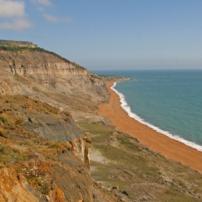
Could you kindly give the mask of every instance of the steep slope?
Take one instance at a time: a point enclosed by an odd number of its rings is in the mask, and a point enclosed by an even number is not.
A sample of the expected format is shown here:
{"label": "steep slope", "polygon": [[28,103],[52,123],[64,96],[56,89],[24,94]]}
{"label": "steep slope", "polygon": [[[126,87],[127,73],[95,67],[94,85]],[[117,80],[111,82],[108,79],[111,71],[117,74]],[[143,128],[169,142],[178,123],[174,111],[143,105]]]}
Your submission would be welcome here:
{"label": "steep slope", "polygon": [[10,47],[5,47],[0,45],[0,95],[11,94],[19,94],[28,95],[39,99],[58,107],[66,108],[71,111],[76,111],[93,112],[98,103],[106,99],[107,92],[103,81],[97,76],[90,73],[84,68],[59,56],[56,54],[42,49],[36,46],[32,47],[16,47],[11,44]]}
{"label": "steep slope", "polygon": [[70,114],[61,111],[45,103],[40,102],[21,95],[15,96],[1,96],[0,99],[0,202],[12,201],[23,202],[39,202],[86,202],[99,201],[114,202],[119,200],[114,195],[103,189],[92,180],[89,171],[89,165],[88,152],[91,142],[87,135],[79,129],[73,120]]}
{"label": "steep slope", "polygon": [[89,165],[88,152],[90,145],[90,141],[84,132],[81,131],[72,117],[72,115],[79,117],[95,117],[95,110],[99,102],[104,101],[107,97],[105,85],[102,79],[90,73],[82,67],[61,57],[54,53],[44,50],[33,44],[28,42],[8,41],[0,41],[0,201],[4,202],[8,201],[31,202],[39,201],[62,202],[89,202],[94,201],[93,197],[102,200],[115,202],[117,198],[104,190],[94,183],[89,173]]}
{"label": "steep slope", "polygon": [[87,150],[86,142],[83,135],[75,124],[71,117],[67,112],[63,113],[47,104],[22,96],[4,96],[0,98],[0,188],[0,201],[17,201],[22,202],[47,201],[47,196],[52,201],[66,201],[77,202],[81,200],[88,201],[92,201],[92,181],[88,173],[87,166],[79,159],[84,159],[84,149]]}

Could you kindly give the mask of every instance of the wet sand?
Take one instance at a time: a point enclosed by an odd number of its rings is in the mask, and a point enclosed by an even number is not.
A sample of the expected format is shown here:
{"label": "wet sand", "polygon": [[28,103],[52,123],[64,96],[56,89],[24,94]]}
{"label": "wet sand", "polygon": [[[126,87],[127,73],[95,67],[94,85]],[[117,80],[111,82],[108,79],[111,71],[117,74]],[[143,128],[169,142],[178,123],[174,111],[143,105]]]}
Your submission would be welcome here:
{"label": "wet sand", "polygon": [[108,103],[104,103],[99,106],[99,114],[105,117],[110,120],[115,127],[119,130],[130,135],[130,136],[134,137],[139,140],[139,142],[153,151],[159,153],[165,157],[171,160],[177,161],[198,171],[202,173],[202,152],[201,152],[182,143],[166,136],[141,123],[134,119],[129,117],[127,113],[121,108],[119,96],[111,89],[112,84],[113,86],[114,81],[110,81],[106,83],[110,94],[110,98]]}

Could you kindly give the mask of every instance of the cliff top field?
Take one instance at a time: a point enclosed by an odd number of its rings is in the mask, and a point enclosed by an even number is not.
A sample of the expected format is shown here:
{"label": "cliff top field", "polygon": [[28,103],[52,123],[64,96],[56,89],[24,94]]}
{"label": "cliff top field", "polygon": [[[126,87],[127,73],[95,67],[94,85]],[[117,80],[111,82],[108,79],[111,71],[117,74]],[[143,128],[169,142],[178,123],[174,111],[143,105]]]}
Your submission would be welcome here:
{"label": "cliff top field", "polygon": [[22,47],[27,48],[36,48],[37,46],[37,45],[31,42],[26,41],[22,41],[6,40],[0,40],[0,47],[6,47],[10,48],[14,47],[19,48],[21,47],[24,48]]}

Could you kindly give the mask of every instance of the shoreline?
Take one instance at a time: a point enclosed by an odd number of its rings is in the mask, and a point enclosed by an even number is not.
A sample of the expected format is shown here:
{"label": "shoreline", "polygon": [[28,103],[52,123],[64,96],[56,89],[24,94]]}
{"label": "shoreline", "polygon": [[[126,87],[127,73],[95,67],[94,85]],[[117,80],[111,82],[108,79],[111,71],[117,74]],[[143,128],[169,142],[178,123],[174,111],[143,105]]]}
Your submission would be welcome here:
{"label": "shoreline", "polygon": [[168,159],[176,161],[181,163],[189,167],[202,173],[202,152],[198,150],[202,148],[194,148],[182,141],[178,140],[173,136],[171,137],[159,129],[159,131],[155,130],[155,126],[152,128],[149,124],[145,124],[144,120],[138,119],[129,115],[123,108],[123,104],[119,92],[114,88],[116,84],[117,80],[112,80],[106,82],[107,87],[110,94],[110,97],[108,103],[102,103],[99,107],[98,111],[100,115],[110,120],[113,125],[119,130],[135,138],[143,145],[147,147],[153,151],[158,153],[162,155]]}
{"label": "shoreline", "polygon": [[168,137],[175,140],[180,142],[201,152],[202,152],[202,146],[197,144],[197,143],[187,140],[177,135],[174,135],[172,134],[168,131],[163,130],[160,128],[156,126],[151,124],[143,119],[139,116],[133,112],[132,111],[126,100],[125,96],[121,93],[115,88],[117,84],[119,81],[118,82],[114,82],[112,86],[111,87],[112,90],[119,96],[120,102],[122,108],[128,115],[130,117],[149,127],[157,132],[167,136]]}

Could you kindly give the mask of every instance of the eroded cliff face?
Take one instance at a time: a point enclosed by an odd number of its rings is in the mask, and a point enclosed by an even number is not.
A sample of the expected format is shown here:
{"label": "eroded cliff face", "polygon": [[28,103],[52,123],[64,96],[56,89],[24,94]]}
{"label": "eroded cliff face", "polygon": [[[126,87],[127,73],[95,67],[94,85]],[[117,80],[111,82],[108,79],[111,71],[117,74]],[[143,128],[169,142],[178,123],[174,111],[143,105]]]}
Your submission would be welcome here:
{"label": "eroded cliff face", "polygon": [[26,76],[31,75],[35,78],[38,78],[38,76],[44,76],[44,79],[48,74],[48,76],[53,77],[60,77],[65,78],[68,76],[78,75],[83,76],[88,74],[88,71],[82,67],[63,58],[53,53],[44,50],[38,49],[30,49],[20,50],[21,49],[13,51],[9,50],[1,50],[0,53],[1,62],[1,66],[8,69],[11,73],[16,74],[23,76]]}
{"label": "eroded cliff face", "polygon": [[89,141],[76,125],[71,116],[66,112],[60,112],[60,110],[40,101],[33,100],[24,96],[2,96],[0,99],[0,202],[12,201],[27,202],[45,201],[60,202],[67,202],[92,201],[92,189],[93,185],[92,180],[89,174],[89,166],[88,157]]}
{"label": "eroded cliff face", "polygon": [[103,80],[95,75],[91,74],[84,68],[61,57],[53,53],[37,48],[27,48],[29,49],[9,50],[0,49],[0,94],[2,95],[11,94],[9,95],[18,94],[31,96],[36,99],[42,100],[51,104],[57,107],[66,108],[71,111],[80,111],[91,112],[94,110],[98,103],[104,101],[107,97],[107,92]]}
{"label": "eroded cliff face", "polygon": [[21,202],[91,202],[96,195],[102,202],[102,196],[110,199],[104,201],[112,201],[98,185],[95,185],[89,173],[89,159],[88,155],[91,142],[86,134],[81,131],[74,120],[75,117],[96,117],[95,112],[96,106],[107,98],[106,88],[102,79],[90,73],[84,68],[61,57],[54,53],[43,50],[32,44],[7,41],[2,48],[0,40],[0,202],[12,201]]}

